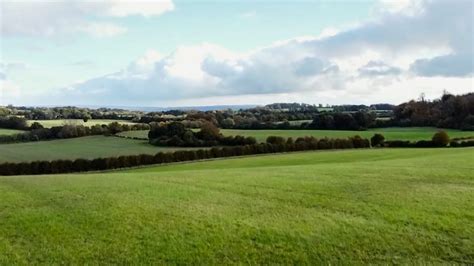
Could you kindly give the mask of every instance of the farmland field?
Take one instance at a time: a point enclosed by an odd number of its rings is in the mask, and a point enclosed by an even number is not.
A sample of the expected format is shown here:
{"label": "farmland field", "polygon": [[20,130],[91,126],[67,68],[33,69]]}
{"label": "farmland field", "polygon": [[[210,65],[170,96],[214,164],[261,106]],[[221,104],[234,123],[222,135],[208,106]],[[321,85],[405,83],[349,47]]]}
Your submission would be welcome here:
{"label": "farmland field", "polygon": [[8,129],[0,128],[0,135],[11,135],[23,133],[25,131],[20,130]]}
{"label": "farmland field", "polygon": [[[371,129],[364,131],[353,131],[331,130],[243,130],[225,129],[220,131],[225,135],[239,135],[256,137],[260,141],[265,141],[268,136],[279,136],[287,138],[291,137],[295,138],[303,136],[312,136],[322,138],[322,137],[335,138],[343,138],[358,135],[362,137],[368,138],[372,137],[375,133],[380,133],[384,135],[386,140],[408,140],[412,141],[419,140],[428,140],[439,130],[435,128],[423,127],[399,128],[383,128]],[[451,138],[458,137],[474,136],[474,131],[464,131],[448,129],[442,129],[447,132]]]}
{"label": "farmland field", "polygon": [[[376,133],[381,133],[385,136],[386,140],[408,140],[412,141],[417,140],[429,140],[438,129],[426,127],[412,127],[410,128],[388,128],[370,129],[366,131],[352,131],[330,130],[245,130],[225,129],[221,129],[221,132],[225,135],[239,135],[256,137],[258,141],[265,141],[268,136],[274,136],[291,137],[295,138],[305,136],[336,138],[343,138],[358,135],[368,138],[372,137]],[[474,136],[474,131],[464,131],[449,129],[445,129],[451,138]],[[148,131],[129,131],[120,133],[122,135],[132,137],[148,138]]]}
{"label": "farmland field", "polygon": [[0,264],[121,264],[226,264],[233,263],[266,264],[317,264],[321,263],[378,264],[407,263],[411,264],[474,263],[474,203],[473,148],[446,149],[381,149],[298,153],[240,158],[143,168],[133,170],[88,174],[0,177]]}
{"label": "farmland field", "polygon": [[91,159],[101,157],[110,157],[123,155],[146,154],[154,154],[160,151],[172,151],[178,148],[157,147],[150,145],[147,141],[133,140],[116,137],[96,136],[87,136],[89,137],[34,142],[7,144],[0,144],[0,162],[13,162],[43,160],[70,159],[85,158]]}
{"label": "farmland field", "polygon": [[135,130],[133,131],[126,131],[118,133],[117,135],[127,137],[134,137],[139,138],[148,139],[148,130]]}
{"label": "farmland field", "polygon": [[85,122],[81,119],[59,119],[57,120],[29,120],[28,123],[30,125],[35,122],[37,122],[41,124],[46,128],[50,128],[55,126],[72,125],[79,125],[90,126],[88,127],[98,124],[108,124],[114,122],[118,122],[122,124],[134,124],[133,122],[125,120],[118,120],[96,119],[92,119]]}

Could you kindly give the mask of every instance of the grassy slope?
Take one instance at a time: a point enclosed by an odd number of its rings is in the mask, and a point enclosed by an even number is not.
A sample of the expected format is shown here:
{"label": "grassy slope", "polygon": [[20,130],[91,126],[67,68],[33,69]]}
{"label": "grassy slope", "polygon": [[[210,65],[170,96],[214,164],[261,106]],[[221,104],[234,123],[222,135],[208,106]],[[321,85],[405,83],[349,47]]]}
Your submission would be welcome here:
{"label": "grassy slope", "polygon": [[18,177],[0,177],[0,264],[27,263],[136,263],[228,263],[232,262],[253,263],[316,263],[326,261],[350,263],[435,262],[474,262],[474,181],[472,161],[474,148],[460,149],[395,149],[294,153],[145,168],[130,171],[89,174]]}
{"label": "grassy slope", "polygon": [[23,133],[25,131],[20,130],[8,129],[0,128],[0,135],[11,135]]}
{"label": "grassy slope", "polygon": [[60,126],[72,124],[73,125],[79,125],[90,126],[88,127],[98,124],[108,124],[114,122],[118,122],[122,124],[133,124],[133,122],[124,120],[114,120],[96,119],[92,119],[86,122],[85,122],[81,119],[60,119],[56,120],[29,120],[28,123],[30,125],[34,122],[38,122],[44,126],[44,127],[49,128],[55,126]]}
{"label": "grassy slope", "polygon": [[[261,141],[265,141],[266,137],[271,135],[275,136],[290,137],[310,136],[335,138],[340,137],[347,137],[357,135],[368,138],[372,137],[376,133],[381,133],[385,136],[386,140],[429,140],[438,129],[434,128],[420,127],[412,127],[410,128],[390,128],[370,129],[366,131],[350,131],[328,130],[221,130],[226,135],[236,135],[253,136]],[[446,129],[445,130],[451,138],[457,137],[472,136],[474,135],[474,131],[465,131]]]}
{"label": "grassy slope", "polygon": [[145,154],[154,154],[162,150],[176,150],[176,148],[172,148],[156,147],[149,144],[145,141],[127,139],[115,137],[95,136],[90,136],[86,137],[47,141],[7,144],[0,144],[0,162],[12,162],[25,161],[44,160],[65,159],[88,158],[109,157],[122,155]]}
{"label": "grassy slope", "polygon": [[[391,128],[371,129],[367,131],[348,131],[326,130],[236,130],[222,129],[221,132],[225,135],[235,135],[254,136],[260,141],[265,141],[267,137],[271,135],[275,136],[290,137],[296,138],[302,136],[308,136],[336,138],[340,138],[358,135],[368,138],[372,137],[376,133],[382,133],[387,140],[429,140],[438,129],[434,128],[427,128],[413,127],[411,128]],[[474,131],[466,131],[452,130],[448,129],[447,131],[451,138],[458,137],[474,136]],[[119,133],[123,135],[134,137],[147,138],[148,131],[130,131]]]}
{"label": "grassy slope", "polygon": [[122,136],[131,137],[145,138],[148,139],[148,130],[137,130],[135,131],[127,131],[118,133],[118,135]]}

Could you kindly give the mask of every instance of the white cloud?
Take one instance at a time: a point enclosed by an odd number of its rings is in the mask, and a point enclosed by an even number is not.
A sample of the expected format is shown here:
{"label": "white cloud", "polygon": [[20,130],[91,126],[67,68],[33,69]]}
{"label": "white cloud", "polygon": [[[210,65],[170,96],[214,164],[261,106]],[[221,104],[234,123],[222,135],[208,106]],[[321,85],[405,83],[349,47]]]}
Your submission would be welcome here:
{"label": "white cloud", "polygon": [[90,23],[83,26],[80,26],[78,29],[91,35],[97,37],[109,37],[119,35],[124,33],[128,30],[126,28],[109,23]]}
{"label": "white cloud", "polygon": [[369,62],[358,70],[360,75],[365,76],[381,76],[394,75],[398,75],[402,72],[400,68],[391,66],[381,61],[369,61]]}
{"label": "white cloud", "polygon": [[119,26],[95,21],[98,19],[110,17],[122,17],[136,15],[148,17],[153,16],[159,16],[165,12],[173,10],[174,6],[171,0],[146,0],[132,1],[116,0],[94,1],[63,0],[49,1],[30,0],[28,1],[10,1],[0,0],[0,11],[1,23],[0,32],[2,36],[50,36],[79,31],[83,31],[98,36],[113,36],[119,33],[123,33],[125,29]]}
{"label": "white cloud", "polygon": [[423,10],[423,4],[424,0],[415,0],[417,1],[411,0],[379,0],[379,1],[375,8],[375,12],[376,12],[382,15],[388,13],[404,13],[413,16],[422,12]]}
{"label": "white cloud", "polygon": [[[88,101],[92,98],[118,104],[152,104],[159,102],[182,101],[186,99],[204,99],[210,97],[232,97],[236,95],[304,95],[329,99],[358,99],[378,101],[401,101],[412,95],[422,92],[439,94],[441,89],[456,90],[463,92],[473,91],[472,78],[472,35],[473,3],[466,1],[423,1],[416,4],[416,12],[405,12],[410,5],[384,13],[378,18],[341,30],[333,31],[322,37],[307,36],[278,42],[245,54],[238,54],[216,45],[208,44],[180,47],[167,56],[147,54],[119,72],[89,80],[73,86],[66,93],[68,99]],[[307,102],[311,102],[310,98],[301,97]]]}
{"label": "white cloud", "polygon": [[173,2],[169,0],[140,0],[136,1],[124,0],[109,0],[104,2],[108,3],[104,10],[105,14],[109,16],[123,17],[133,15],[138,15],[147,17],[160,15],[166,12],[174,10]]}

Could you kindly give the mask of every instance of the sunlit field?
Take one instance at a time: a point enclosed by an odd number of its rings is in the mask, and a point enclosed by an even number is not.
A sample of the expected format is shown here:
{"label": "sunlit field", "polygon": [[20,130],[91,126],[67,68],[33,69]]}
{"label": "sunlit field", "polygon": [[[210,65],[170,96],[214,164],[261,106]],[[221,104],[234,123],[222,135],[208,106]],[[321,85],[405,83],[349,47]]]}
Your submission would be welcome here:
{"label": "sunlit field", "polygon": [[[289,137],[298,138],[296,137],[312,136],[320,138],[326,137],[331,138],[344,138],[358,135],[366,138],[370,138],[376,133],[380,133],[384,135],[387,140],[408,140],[412,141],[421,140],[428,140],[440,129],[427,127],[421,127],[401,128],[396,127],[392,128],[384,128],[370,129],[366,131],[318,130],[251,130],[229,129],[221,129],[221,132],[225,135],[239,135],[256,137],[258,141],[265,141],[268,136],[279,136],[287,138]],[[447,132],[451,138],[462,137],[474,137],[474,131],[465,131],[450,129],[442,129]],[[148,131],[130,131],[119,133],[123,136],[143,138],[148,138]]]}
{"label": "sunlit field", "polygon": [[114,157],[122,155],[147,154],[155,154],[160,151],[173,151],[180,148],[168,147],[159,147],[151,145],[146,141],[128,139],[110,136],[111,137],[101,136],[89,136],[77,138],[34,142],[7,144],[0,144],[0,162],[20,162],[42,160],[48,160],[71,159],[83,158],[92,159],[102,157]]}
{"label": "sunlit field", "polygon": [[59,264],[66,261],[73,264],[95,263],[128,264],[221,264],[246,262],[252,264],[318,264],[324,262],[357,264],[374,263],[386,264],[399,263],[474,263],[474,181],[472,161],[474,148],[446,149],[380,149],[349,151],[309,152],[230,159],[143,168],[134,170],[87,174],[0,177],[0,264]]}
{"label": "sunlit field", "polygon": [[21,130],[7,129],[0,128],[0,136],[3,135],[11,135],[23,133],[24,131]]}
{"label": "sunlit field", "polygon": [[92,126],[98,124],[102,125],[103,124],[108,124],[114,122],[118,122],[122,124],[133,124],[133,122],[125,120],[118,120],[96,119],[91,119],[86,122],[85,122],[81,119],[58,119],[56,120],[29,120],[28,123],[30,125],[35,122],[37,122],[44,126],[42,127],[48,128],[56,126],[73,125],[77,125]]}

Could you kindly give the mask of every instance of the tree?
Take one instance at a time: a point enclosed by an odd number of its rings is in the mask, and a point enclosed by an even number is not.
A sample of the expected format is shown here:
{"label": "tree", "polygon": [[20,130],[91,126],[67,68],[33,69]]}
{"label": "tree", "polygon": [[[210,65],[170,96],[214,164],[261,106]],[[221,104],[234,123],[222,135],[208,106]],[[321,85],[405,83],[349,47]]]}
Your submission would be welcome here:
{"label": "tree", "polygon": [[30,128],[31,130],[35,130],[44,128],[39,122],[35,122],[31,124]]}
{"label": "tree", "polygon": [[221,125],[224,128],[230,128],[234,127],[235,123],[233,119],[231,118],[227,118],[222,120]]}
{"label": "tree", "polygon": [[450,141],[450,139],[448,135],[445,131],[439,131],[433,135],[432,140],[433,144],[436,146],[443,147],[447,146]]}
{"label": "tree", "polygon": [[83,119],[84,123],[88,122],[89,119],[90,121],[91,117],[89,114],[85,114],[87,115],[84,115]]}
{"label": "tree", "polygon": [[202,139],[203,140],[215,140],[219,139],[220,135],[220,133],[219,128],[218,128],[213,124],[209,122],[204,122],[201,127],[201,129],[198,133],[198,138]]}
{"label": "tree", "polygon": [[371,145],[372,147],[376,147],[383,146],[383,144],[385,139],[383,135],[378,133],[377,133],[371,138],[370,142],[371,140]]}
{"label": "tree", "polygon": [[109,132],[112,134],[115,134],[123,131],[122,128],[121,124],[117,122],[113,122],[108,125]]}

